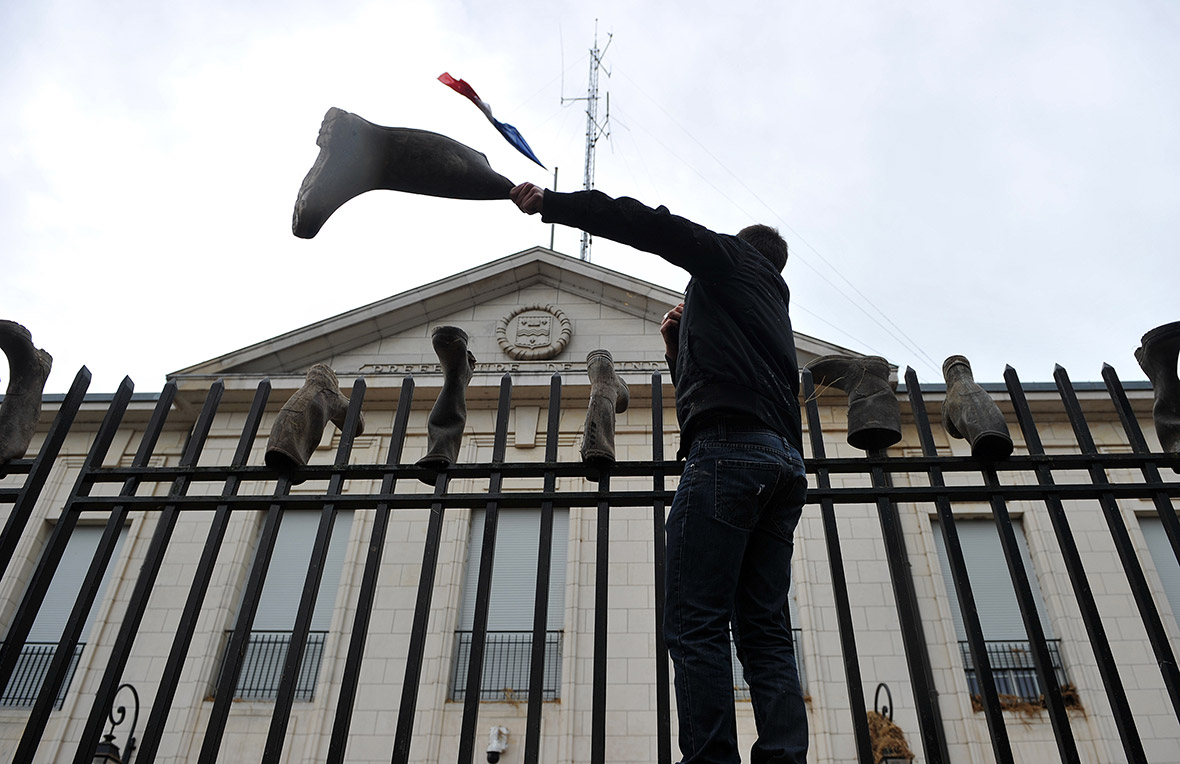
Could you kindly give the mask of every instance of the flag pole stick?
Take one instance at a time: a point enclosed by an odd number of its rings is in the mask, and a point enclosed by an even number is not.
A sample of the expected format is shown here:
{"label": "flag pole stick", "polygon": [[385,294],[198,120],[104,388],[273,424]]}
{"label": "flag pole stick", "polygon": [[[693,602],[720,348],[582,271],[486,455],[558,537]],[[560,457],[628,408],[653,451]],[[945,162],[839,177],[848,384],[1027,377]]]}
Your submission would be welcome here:
{"label": "flag pole stick", "polygon": [[[549,249],[554,250],[554,240],[555,224],[551,222],[551,233]],[[553,190],[557,191],[558,168],[555,164],[553,183]]]}

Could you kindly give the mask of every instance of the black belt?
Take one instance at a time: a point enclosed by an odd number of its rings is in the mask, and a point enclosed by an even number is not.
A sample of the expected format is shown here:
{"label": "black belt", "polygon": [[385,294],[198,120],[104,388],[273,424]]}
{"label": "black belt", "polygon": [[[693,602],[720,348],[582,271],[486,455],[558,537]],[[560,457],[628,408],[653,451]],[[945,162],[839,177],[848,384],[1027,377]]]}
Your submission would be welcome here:
{"label": "black belt", "polygon": [[695,423],[691,429],[694,436],[706,430],[722,427],[731,432],[752,431],[773,431],[772,427],[757,417],[748,414],[738,413],[719,413],[707,415],[699,424]]}

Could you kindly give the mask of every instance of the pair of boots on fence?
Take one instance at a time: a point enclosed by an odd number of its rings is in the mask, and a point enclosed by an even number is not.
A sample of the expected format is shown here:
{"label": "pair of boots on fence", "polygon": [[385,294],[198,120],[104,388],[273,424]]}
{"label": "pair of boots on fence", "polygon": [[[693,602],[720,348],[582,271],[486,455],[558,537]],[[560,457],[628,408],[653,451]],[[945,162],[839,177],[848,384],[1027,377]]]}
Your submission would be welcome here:
{"label": "pair of boots on fence", "polygon": [[0,410],[0,476],[3,476],[3,466],[10,461],[24,457],[33,436],[40,416],[44,386],[52,368],[52,355],[33,345],[29,329],[14,321],[0,320],[0,346],[8,360],[10,378]]}
{"label": "pair of boots on fence", "polygon": [[[444,376],[443,386],[429,417],[427,454],[416,463],[433,471],[443,469],[456,462],[466,421],[465,390],[473,375],[476,359],[467,348],[468,335],[458,327],[436,327],[432,334],[432,343],[442,365]],[[586,416],[581,454],[583,461],[600,466],[613,463],[615,459],[615,414],[625,412],[629,402],[629,390],[625,382],[615,374],[612,356],[606,349],[592,350],[587,357],[587,372],[591,383],[590,400]]]}
{"label": "pair of boots on fence", "polygon": [[[1152,384],[1154,397],[1153,410],[1153,419],[1156,432],[1163,451],[1175,454],[1180,453],[1180,379],[1177,374],[1178,355],[1180,355],[1180,322],[1173,322],[1155,328],[1143,335],[1140,347],[1135,350],[1136,359]],[[1180,473],[1180,465],[1172,467],[1173,471]]]}
{"label": "pair of boots on fence", "polygon": [[[350,403],[340,390],[336,375],[329,366],[320,362],[307,371],[304,384],[281,409],[271,430],[265,455],[266,465],[287,475],[297,484],[304,481],[293,477],[299,468],[305,466],[321,441],[324,428],[329,420],[341,429]],[[467,348],[468,335],[458,327],[440,326],[432,331],[432,344],[443,367],[444,375],[443,387],[428,419],[428,453],[418,461],[418,465],[435,470],[443,469],[456,461],[466,420],[465,390],[473,375],[475,359]],[[363,414],[358,424],[357,435],[364,432]]]}
{"label": "pair of boots on fence", "polygon": [[[816,359],[807,365],[817,384],[835,387],[849,394],[847,443],[863,450],[874,451],[885,449],[901,440],[900,412],[888,362],[880,356],[859,357],[828,355]],[[1001,459],[1011,454],[1014,447],[1003,415],[993,400],[974,380],[969,362],[963,355],[953,355],[943,363],[943,374],[948,387],[941,411],[944,427],[952,437],[965,439],[970,443],[974,457],[987,460]]]}

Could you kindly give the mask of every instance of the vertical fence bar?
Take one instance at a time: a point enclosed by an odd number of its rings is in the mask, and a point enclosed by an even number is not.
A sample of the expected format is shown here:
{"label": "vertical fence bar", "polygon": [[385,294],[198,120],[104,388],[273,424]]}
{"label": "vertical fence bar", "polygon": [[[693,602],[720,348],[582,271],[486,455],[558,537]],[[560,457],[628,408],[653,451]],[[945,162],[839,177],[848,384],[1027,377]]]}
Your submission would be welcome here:
{"label": "vertical fence bar", "polygon": [[[74,760],[75,764],[86,764],[91,761],[126,666],[179,514],[177,504],[168,504],[161,513],[145,559],[142,565],[110,656],[80,739]],[[224,392],[224,381],[219,380],[210,388],[201,412],[194,426],[179,465],[183,468],[196,466]],[[169,496],[178,497],[185,495],[191,482],[190,476],[182,475],[174,480]]]}
{"label": "vertical fence bar", "polygon": [[[837,618],[855,745],[860,764],[875,764],[864,703],[863,688],[847,586],[833,501],[829,499],[821,499],[820,504]],[[826,456],[813,377],[810,369],[804,368],[801,373],[808,420],[808,430],[814,459],[822,461]],[[816,468],[816,484],[821,491],[832,488],[828,468],[820,466]]]}
{"label": "vertical fence bar", "polygon": [[[280,758],[305,651],[337,512],[336,505],[330,501],[323,506],[290,641],[287,648],[274,709],[262,759],[263,764],[277,764]],[[339,469],[348,465],[357,430],[366,389],[364,378],[359,376],[354,382],[334,465]],[[331,474],[327,495],[329,499],[339,497],[343,491],[344,477],[340,471]]]}
{"label": "vertical fence bar", "polygon": [[[1150,453],[1147,443],[1129,400],[1113,367],[1108,364],[1104,364],[1102,375],[1134,453],[1141,454]],[[1153,496],[1154,505],[1178,562],[1180,562],[1180,520],[1166,493],[1158,490]],[[1142,467],[1142,474],[1148,484],[1162,486],[1163,482],[1158,469],[1154,464],[1147,464]]]}
{"label": "vertical fence bar", "polygon": [[[1091,644],[1128,760],[1133,764],[1146,763],[1146,757],[1125,690],[1119,677],[1115,660],[1085,572],[1085,567],[1059,495],[1049,493],[1044,500]],[[1004,375],[1010,398],[1030,456],[1043,456],[1045,452],[1022,386],[1015,370],[1008,365]],[[1047,487],[1055,484],[1049,466],[1040,463],[1036,468],[1038,484]]]}
{"label": "vertical fence bar", "polygon": [[[668,651],[663,629],[665,607],[666,549],[666,513],[664,500],[657,500],[653,507],[653,530],[654,626],[656,651],[655,682],[657,712],[656,730],[657,734],[657,764],[671,764],[671,739],[669,662]],[[658,370],[652,373],[652,458],[657,464],[665,459],[664,446],[662,373]],[[665,491],[665,472],[658,465],[653,472],[653,490]]]}
{"label": "vertical fence bar", "polygon": [[[502,488],[502,472],[495,470],[490,475],[488,492],[489,500],[485,506],[484,533],[475,603],[472,641],[459,749],[458,763],[472,762],[474,754],[474,741],[482,684],[483,662],[487,638],[487,623],[494,564],[498,521],[499,499]],[[512,383],[511,374],[505,373],[501,379],[493,452],[493,465],[503,465],[506,455],[506,445]]]}
{"label": "vertical fence bar", "polygon": [[[409,756],[428,626],[444,515],[443,504],[436,500],[431,506],[412,627],[395,737],[392,764],[406,764]],[[442,470],[436,476],[434,497],[441,497],[445,495],[448,483],[448,471]]]}
{"label": "vertical fence bar", "polygon": [[221,744],[249,640],[250,634],[283,516],[282,498],[288,495],[292,483],[289,477],[278,478],[274,496],[277,501],[268,507],[237,618],[219,677],[208,724],[198,759],[199,764],[216,764]]}
{"label": "vertical fence bar", "polygon": [[1034,664],[1059,750],[1063,760],[1069,764],[1080,761],[1057,678],[1051,659],[1043,627],[1031,589],[1028,573],[1024,564],[994,465],[986,464],[983,470],[986,485],[993,490],[989,501],[1029,642]]}
{"label": "vertical fence bar", "polygon": [[601,497],[597,505],[597,538],[596,545],[594,643],[592,693],[591,751],[591,764],[605,764],[607,655],[610,516],[610,474],[608,468],[603,468],[599,477],[598,492]]}
{"label": "vertical fence bar", "polygon": [[[375,595],[390,515],[390,507],[388,501],[377,504],[350,640],[344,675],[341,684],[327,758],[327,764],[341,764],[345,753]],[[403,379],[386,464],[388,468],[400,464],[413,399],[414,383],[413,377],[408,375]],[[392,494],[398,484],[394,473],[386,471],[380,488],[382,494]]]}
{"label": "vertical fence bar", "polygon": [[[958,535],[950,502],[945,495],[938,495],[935,501],[940,528],[951,569],[955,592],[966,629],[972,662],[978,676],[984,709],[995,756],[1000,764],[1013,762],[1013,753],[1005,724],[988,653]],[[933,458],[937,453],[927,412],[916,373],[912,368],[907,368],[905,377],[912,410],[924,455]],[[930,484],[935,487],[945,487],[942,469],[932,465],[927,473]]]}
{"label": "vertical fence bar", "polygon": [[[161,679],[136,756],[137,764],[151,764],[155,760],[188,652],[231,515],[228,504],[220,504],[217,508],[202,551]],[[236,472],[246,464],[263,415],[271,387],[269,378],[259,384],[245,422],[230,469]],[[241,483],[240,475],[231,474],[224,483],[221,496],[228,498],[236,495]],[[77,760],[87,751],[93,751],[93,746],[85,748],[80,745]]]}
{"label": "vertical fence bar", "polygon": [[75,500],[85,497],[91,489],[90,473],[103,462],[132,395],[133,385],[129,377],[125,377],[118,388],[75,482],[74,488],[52,532],[4,640],[0,645],[0,687],[6,687],[16,666],[21,650],[43,601],[79,515],[73,508]]}
{"label": "vertical fence bar", "polygon": [[[1099,501],[1118,553],[1162,675],[1163,680],[1176,715],[1180,719],[1180,675],[1173,650],[1152,597],[1116,500],[1110,492],[1100,490]],[[1066,370],[1058,364],[1053,375],[1079,445],[1085,454],[1097,457],[1098,452]],[[1109,487],[1109,481],[1101,464],[1096,459],[1089,468],[1091,482],[1100,489]]]}
{"label": "vertical fence bar", "polygon": [[[5,648],[10,641],[18,647],[27,635],[67,546],[80,514],[74,507],[75,501],[88,495],[93,486],[90,473],[101,466],[110,443],[109,437],[100,447],[102,454],[83,465],[72,493],[51,535],[48,546],[19,609],[13,626],[7,638]],[[59,668],[63,676],[68,669],[68,659],[60,656],[62,646],[69,646],[71,653],[77,641],[117,542],[118,535],[126,516],[125,507],[116,507],[108,518],[107,524],[61,637],[61,642],[42,687],[43,691],[54,679]],[[175,390],[174,385],[161,393],[136,456],[134,466],[145,466],[164,422]],[[139,485],[139,478],[130,478],[124,482],[119,496],[132,496]],[[130,380],[125,378],[127,399],[121,403],[124,408],[131,395]],[[111,435],[119,424],[115,420]],[[38,578],[42,579],[44,586],[37,585]]]}
{"label": "vertical fence bar", "polygon": [[[553,537],[553,500],[547,497],[541,505],[533,627],[532,634],[524,759],[525,764],[538,764],[539,758],[547,630]],[[549,465],[556,465],[558,458],[558,442],[560,425],[561,383],[560,373],[555,372],[551,378],[546,436],[545,462]],[[554,470],[546,470],[544,477],[543,491],[546,497],[551,496],[556,489],[556,476]]]}
{"label": "vertical fence bar", "polygon": [[13,555],[60,450],[82,403],[91,380],[91,373],[84,365],[77,374],[66,396],[18,494],[0,535],[0,576],[6,574]]}
{"label": "vertical fence bar", "polygon": [[[31,761],[50,715],[56,705],[57,696],[70,671],[74,653],[89,614],[96,600],[107,568],[111,562],[120,535],[129,513],[125,506],[117,506],[111,511],[107,523],[65,627],[16,752],[16,761]],[[166,419],[176,392],[176,384],[168,383],[161,393],[134,460],[134,467],[146,467]],[[138,478],[130,478],[125,483],[120,496],[133,496],[140,482]]]}
{"label": "vertical fence bar", "polygon": [[[903,641],[926,759],[932,764],[951,764],[927,647],[899,514],[894,500],[878,494],[876,503],[891,580],[897,605]],[[872,482],[875,489],[892,488],[891,476],[875,461],[886,458],[885,449],[868,453],[873,463],[871,467]]]}

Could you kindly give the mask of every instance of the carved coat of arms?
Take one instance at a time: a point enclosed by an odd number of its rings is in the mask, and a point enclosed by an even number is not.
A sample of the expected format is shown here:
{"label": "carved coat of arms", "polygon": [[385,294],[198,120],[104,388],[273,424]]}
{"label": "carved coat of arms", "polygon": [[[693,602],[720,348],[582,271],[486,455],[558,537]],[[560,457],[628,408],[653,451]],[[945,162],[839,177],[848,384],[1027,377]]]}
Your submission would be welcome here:
{"label": "carved coat of arms", "polygon": [[551,344],[551,328],[553,321],[553,316],[549,315],[522,315],[517,317],[515,345],[532,348]]}
{"label": "carved coat of arms", "polygon": [[496,334],[497,340],[506,355],[516,360],[543,360],[555,357],[566,347],[572,335],[572,323],[561,310],[551,304],[526,306],[515,310],[501,319],[497,325]]}

